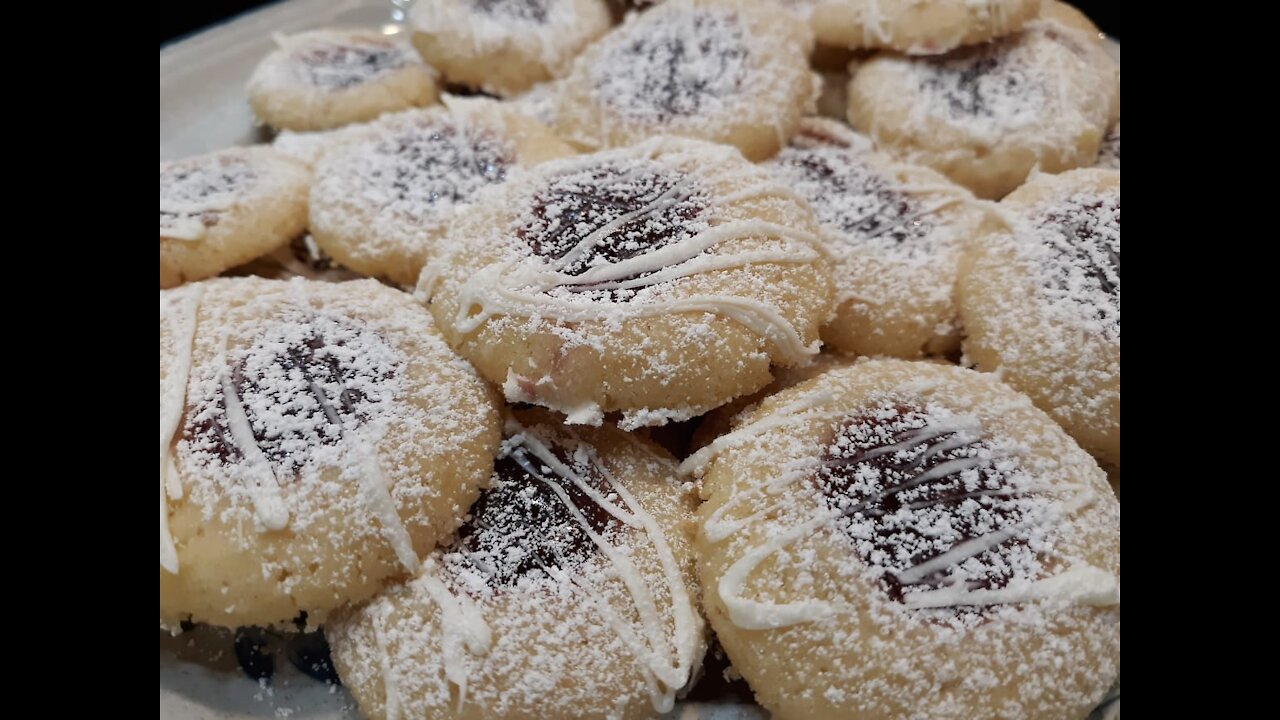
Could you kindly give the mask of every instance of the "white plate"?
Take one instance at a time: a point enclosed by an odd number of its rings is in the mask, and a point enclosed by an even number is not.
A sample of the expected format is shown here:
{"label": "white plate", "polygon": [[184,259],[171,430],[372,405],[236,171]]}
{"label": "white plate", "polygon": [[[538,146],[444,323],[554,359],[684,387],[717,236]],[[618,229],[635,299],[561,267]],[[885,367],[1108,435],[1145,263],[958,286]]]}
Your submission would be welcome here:
{"label": "white plate", "polygon": [[[160,160],[174,159],[231,146],[261,142],[266,135],[254,125],[243,88],[256,63],[275,47],[272,33],[290,33],[326,26],[376,27],[391,35],[402,30],[391,21],[395,8],[390,0],[287,0],[239,17],[160,49]],[[188,638],[162,638],[160,656],[160,719],[165,720],[246,720],[252,718],[283,718],[317,720],[355,720],[360,717],[348,692],[308,678],[277,657],[277,672],[270,685],[260,685],[243,674],[228,657],[216,662],[193,660],[176,650]],[[768,714],[755,706],[727,703],[681,703],[666,717],[672,720],[763,720]],[[1118,686],[1115,700],[1093,717],[1119,720]],[[1119,59],[1119,43],[1112,43],[1115,58]]]}

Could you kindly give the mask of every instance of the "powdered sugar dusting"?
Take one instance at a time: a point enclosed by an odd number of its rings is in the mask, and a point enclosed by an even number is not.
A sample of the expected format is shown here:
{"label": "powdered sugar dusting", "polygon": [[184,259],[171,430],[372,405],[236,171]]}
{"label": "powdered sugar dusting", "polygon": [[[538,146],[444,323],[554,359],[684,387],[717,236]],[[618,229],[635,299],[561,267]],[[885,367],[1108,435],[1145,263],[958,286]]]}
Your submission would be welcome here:
{"label": "powdered sugar dusting", "polygon": [[1048,500],[1027,492],[1031,481],[1013,458],[1004,457],[981,432],[981,423],[940,408],[915,408],[887,401],[843,419],[834,441],[826,448],[817,480],[829,506],[840,514],[838,525],[891,597],[909,603],[914,594],[943,587],[957,587],[966,591],[1005,587],[1012,579],[1037,580],[1045,569],[1036,549],[1051,544],[1046,535],[1052,529],[1030,521],[1044,513]]}
{"label": "powdered sugar dusting", "polygon": [[252,191],[258,178],[258,171],[247,156],[232,151],[163,164],[160,169],[160,236],[182,240],[195,240],[202,237],[206,229],[217,224],[223,214],[237,204],[246,193]]}
{"label": "powdered sugar dusting", "polygon": [[1037,69],[1037,60],[1028,45],[999,43],[964,50],[943,60],[918,65],[918,83],[931,109],[944,112],[953,122],[987,131],[1022,127],[1040,120],[1046,93],[1050,91],[1044,71]]}
{"label": "powdered sugar dusting", "polygon": [[1120,199],[1117,191],[1109,194],[1077,193],[1064,200],[1044,204],[1032,210],[1030,220],[1034,226],[1028,231],[1034,246],[1028,249],[1042,278],[1042,293],[1051,305],[1108,338],[1118,341],[1120,336]]}
{"label": "powdered sugar dusting", "polygon": [[[515,150],[510,142],[486,127],[438,110],[404,113],[377,124],[369,133],[328,152],[320,163],[313,191],[313,219],[328,228],[348,227],[347,235],[367,239],[356,251],[375,256],[380,250],[380,242],[406,243],[412,248],[422,243],[413,239],[442,230],[454,213],[469,204],[479,189],[503,181],[515,158]],[[366,210],[365,214],[349,212],[351,202]]]}
{"label": "powdered sugar dusting", "polygon": [[747,58],[749,51],[744,30],[734,14],[727,10],[695,10],[675,21],[659,23],[633,23],[623,27],[611,41],[609,49],[596,65],[592,79],[596,93],[603,102],[625,116],[649,122],[664,122],[673,118],[720,112],[739,92],[747,78]]}
{"label": "powdered sugar dusting", "polygon": [[786,148],[768,163],[793,190],[808,199],[830,236],[859,250],[905,260],[917,258],[938,251],[936,245],[946,238],[937,232],[926,210],[917,199],[859,157],[861,152],[828,145],[819,145],[805,149],[793,146]]}

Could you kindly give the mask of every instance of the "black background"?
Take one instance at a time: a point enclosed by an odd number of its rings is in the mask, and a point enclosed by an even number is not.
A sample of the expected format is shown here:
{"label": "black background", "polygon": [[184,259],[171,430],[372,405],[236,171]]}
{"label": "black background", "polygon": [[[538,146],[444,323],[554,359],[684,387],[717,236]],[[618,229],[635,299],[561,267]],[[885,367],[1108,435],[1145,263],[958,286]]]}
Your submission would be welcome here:
{"label": "black background", "polygon": [[[240,13],[270,3],[260,0],[207,0],[209,1],[170,2],[160,3],[160,44],[202,28]],[[1102,30],[1117,38],[1122,36],[1120,25],[1120,9],[1123,3],[1113,0],[1078,0],[1075,5],[1086,12]]]}

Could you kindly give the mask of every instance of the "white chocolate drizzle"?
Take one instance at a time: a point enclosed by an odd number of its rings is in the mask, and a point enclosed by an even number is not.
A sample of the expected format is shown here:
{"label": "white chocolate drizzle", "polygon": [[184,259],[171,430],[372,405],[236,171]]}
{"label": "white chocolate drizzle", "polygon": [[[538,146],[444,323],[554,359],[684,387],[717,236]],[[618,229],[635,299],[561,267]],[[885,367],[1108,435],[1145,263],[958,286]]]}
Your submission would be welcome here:
{"label": "white chocolate drizzle", "polygon": [[[170,370],[166,383],[162,384],[160,396],[159,528],[160,536],[160,566],[172,574],[179,573],[179,562],[175,543],[170,531],[168,517],[168,499],[181,499],[183,490],[171,453],[173,439],[181,422],[185,405],[187,388],[193,358],[195,333],[203,288],[197,286],[182,292],[178,333],[174,339],[175,365]],[[162,293],[160,308],[162,322],[175,303]]]}

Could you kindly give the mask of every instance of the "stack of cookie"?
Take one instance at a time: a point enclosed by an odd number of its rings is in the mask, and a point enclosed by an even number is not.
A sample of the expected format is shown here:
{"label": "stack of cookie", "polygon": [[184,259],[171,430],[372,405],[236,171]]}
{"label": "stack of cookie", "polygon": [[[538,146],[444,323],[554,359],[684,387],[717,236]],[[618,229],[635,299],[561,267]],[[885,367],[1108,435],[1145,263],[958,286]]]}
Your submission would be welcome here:
{"label": "stack of cookie", "polygon": [[[1066,4],[1036,0],[777,0],[670,0],[621,13],[602,0],[444,0],[416,3],[407,36],[329,29],[281,39],[248,83],[256,116],[280,131],[273,143],[161,164],[160,421],[160,625],[286,626],[298,616],[325,630],[339,675],[369,718],[653,717],[697,684],[712,631],[761,704],[779,717],[1084,718],[1119,674],[1119,500],[1119,363],[1119,71],[1090,22]],[[847,121],[817,115],[831,56],[848,62]]]}

